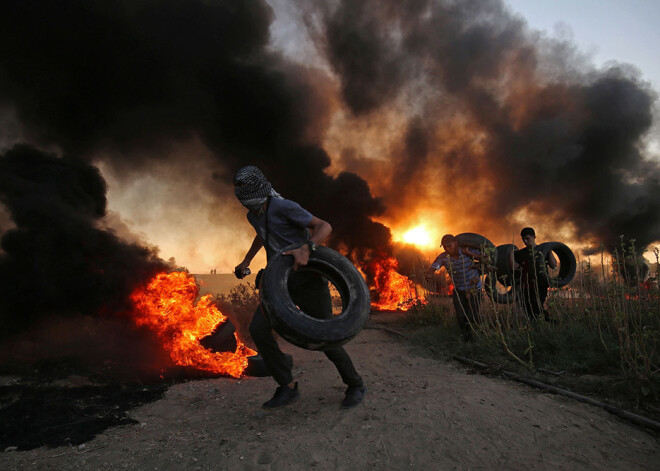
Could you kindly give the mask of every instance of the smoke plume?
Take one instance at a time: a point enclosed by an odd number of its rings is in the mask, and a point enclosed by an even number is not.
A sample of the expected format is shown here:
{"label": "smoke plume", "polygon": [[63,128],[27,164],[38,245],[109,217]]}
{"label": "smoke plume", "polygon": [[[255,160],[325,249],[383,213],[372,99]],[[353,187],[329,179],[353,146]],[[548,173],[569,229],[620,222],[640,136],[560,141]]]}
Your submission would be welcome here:
{"label": "smoke plume", "polygon": [[244,2],[187,0],[98,1],[66,0],[62,2],[1,2],[0,40],[12,45],[0,53],[0,102],[12,106],[34,143],[58,147],[69,155],[92,161],[102,151],[116,167],[148,171],[149,160],[157,158],[165,142],[199,138],[213,150],[218,161],[216,175],[223,183],[230,183],[233,171],[245,164],[258,164],[287,197],[296,199],[334,224],[336,240],[354,251],[388,243],[389,230],[369,218],[384,211],[381,201],[371,195],[365,181],[353,173],[330,177],[324,171],[331,163],[320,142],[331,109],[322,85],[329,80],[318,72],[285,60],[278,54],[268,50],[269,26],[274,14],[265,1],[249,0]]}
{"label": "smoke plume", "polygon": [[300,201],[315,214],[321,214],[335,226],[332,243],[354,254],[364,254],[374,247],[389,247],[390,230],[370,218],[385,211],[381,202],[371,194],[366,181],[346,171],[333,177],[324,173],[331,160],[319,142],[331,108],[322,92],[327,79],[318,72],[290,62],[267,48],[272,10],[264,1],[108,1],[18,2],[0,1],[0,41],[7,45],[0,53],[0,105],[16,117],[24,141],[43,149],[51,149],[62,158],[23,145],[7,151],[2,158],[2,199],[16,226],[3,235],[2,278],[3,282],[2,315],[7,323],[31,321],[10,317],[15,310],[28,311],[30,318],[49,312],[91,312],[119,308],[108,301],[125,299],[126,290],[164,264],[150,248],[120,241],[111,232],[95,228],[106,212],[105,183],[93,164],[98,158],[121,174],[148,173],[150,165],[167,153],[168,143],[198,139],[211,149],[215,158],[214,173],[217,184],[229,184],[233,170],[248,163],[259,165],[286,196]]}
{"label": "smoke plume", "polygon": [[74,159],[62,158],[22,145],[0,155],[0,200],[11,214],[16,227],[6,231],[2,238],[2,252],[0,256],[0,284],[2,288],[0,299],[0,325],[5,336],[45,315],[115,314],[124,312],[128,307],[128,298],[133,289],[167,267],[158,257],[154,249],[120,240],[111,231],[101,228],[98,224],[106,211],[105,182],[95,167]]}
{"label": "smoke plume", "polygon": [[355,116],[387,113],[394,109],[406,116],[400,144],[390,157],[392,173],[385,186],[397,189],[394,197],[384,198],[389,212],[402,214],[410,210],[413,200],[432,200],[448,210],[453,227],[469,227],[499,240],[520,230],[512,216],[524,210],[526,226],[538,221],[572,226],[575,238],[596,248],[602,243],[608,250],[618,245],[620,235],[635,239],[641,248],[660,238],[660,165],[644,156],[640,146],[652,123],[652,107],[657,95],[629,67],[617,65],[601,70],[585,67],[570,46],[534,35],[498,1],[441,2],[420,0],[415,2],[375,1],[342,1],[325,18],[325,43],[330,61],[341,80],[341,94]]}
{"label": "smoke plume", "polygon": [[[534,33],[500,1],[382,0],[307,2],[296,5],[297,23],[290,26],[316,47],[318,58],[312,66],[272,46],[280,2],[259,0],[63,0],[59,2],[0,0],[0,122],[12,122],[12,131],[0,134],[3,141],[1,198],[16,227],[4,229],[1,265],[3,317],[21,303],[29,312],[98,310],[113,293],[124,293],[130,283],[163,265],[153,249],[124,241],[98,227],[106,212],[105,184],[95,164],[109,167],[120,181],[147,174],[168,159],[176,159],[179,169],[199,153],[170,152],[171,148],[204,147],[209,160],[192,162],[208,171],[187,177],[189,185],[207,187],[216,199],[207,205],[240,209],[228,190],[234,170],[245,164],[259,165],[277,190],[333,225],[331,244],[361,262],[377,254],[393,254],[390,226],[404,227],[424,215],[443,232],[479,232],[496,242],[509,242],[523,224],[543,227],[546,240],[557,232],[592,249],[616,246],[620,235],[635,239],[638,248],[660,239],[660,167],[641,146],[652,125],[655,94],[633,68],[621,64],[596,70],[569,44]],[[217,223],[236,228],[246,224],[243,218]],[[26,279],[39,279],[37,297]],[[172,221],[172,231],[189,229]],[[32,145],[10,148],[15,142]]]}

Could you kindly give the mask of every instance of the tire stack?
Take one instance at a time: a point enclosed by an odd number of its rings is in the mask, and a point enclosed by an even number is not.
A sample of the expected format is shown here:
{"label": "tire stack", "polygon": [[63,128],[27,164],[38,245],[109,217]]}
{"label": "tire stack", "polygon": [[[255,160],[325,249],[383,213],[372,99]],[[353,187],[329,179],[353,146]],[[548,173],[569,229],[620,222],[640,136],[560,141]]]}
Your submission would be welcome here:
{"label": "tire stack", "polygon": [[[494,273],[488,273],[485,280],[485,287],[488,294],[496,303],[507,304],[516,302],[517,292],[514,288],[520,285],[520,272],[513,270],[510,263],[511,253],[519,249],[513,244],[505,244],[496,247],[496,261],[494,265]],[[536,249],[546,258],[550,252],[554,252],[559,261],[559,272],[557,276],[550,278],[550,286],[558,288],[565,286],[571,282],[575,275],[577,266],[576,259],[570,248],[561,242],[547,242],[538,245]]]}

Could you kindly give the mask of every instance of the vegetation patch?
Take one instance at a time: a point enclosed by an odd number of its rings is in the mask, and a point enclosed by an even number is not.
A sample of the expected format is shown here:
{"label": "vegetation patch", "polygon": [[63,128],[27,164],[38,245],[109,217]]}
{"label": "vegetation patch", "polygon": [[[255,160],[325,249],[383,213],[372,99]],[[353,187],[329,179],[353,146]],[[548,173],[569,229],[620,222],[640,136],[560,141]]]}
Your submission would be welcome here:
{"label": "vegetation patch", "polygon": [[434,296],[430,291],[422,292],[420,299],[411,310],[405,313],[405,323],[413,342],[437,356],[463,356],[489,365],[494,373],[504,370],[533,378],[548,384],[569,389],[645,415],[656,420],[660,419],[660,294],[656,281],[659,277],[657,265],[652,277],[641,280],[636,276],[640,271],[632,266],[635,276],[620,272],[615,262],[616,256],[607,262],[602,254],[596,268],[590,259],[579,262],[578,273],[571,284],[561,289],[551,289],[546,304],[549,320],[529,320],[518,303],[498,304],[484,295],[479,323],[472,326],[474,336],[472,342],[463,342],[455,318],[451,297]]}

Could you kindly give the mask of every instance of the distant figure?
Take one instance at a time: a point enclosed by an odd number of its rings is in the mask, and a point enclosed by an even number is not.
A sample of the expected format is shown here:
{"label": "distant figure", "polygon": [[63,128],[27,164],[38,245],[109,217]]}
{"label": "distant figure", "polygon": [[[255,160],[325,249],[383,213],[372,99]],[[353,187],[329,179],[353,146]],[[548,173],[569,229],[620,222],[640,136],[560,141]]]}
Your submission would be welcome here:
{"label": "distant figure", "polygon": [[[328,283],[321,276],[309,271],[297,271],[297,267],[307,265],[311,253],[330,236],[332,229],[329,223],[316,217],[304,209],[297,203],[283,198],[276,192],[260,170],[254,166],[247,166],[238,170],[234,177],[235,195],[248,210],[247,218],[256,231],[256,235],[244,259],[235,269],[236,276],[240,279],[254,257],[263,246],[266,250],[267,260],[286,247],[295,245],[299,247],[283,253],[294,257],[293,270],[289,277],[288,287],[293,301],[302,311],[321,319],[332,318],[332,306]],[[279,385],[273,397],[263,404],[263,408],[275,408],[287,405],[299,397],[298,383],[293,380],[292,365],[279,347],[272,333],[272,325],[259,306],[250,324],[250,332],[259,352],[273,377]],[[350,408],[359,405],[367,391],[362,379],[355,369],[351,359],[342,346],[322,352],[335,366],[347,387],[341,408]]]}
{"label": "distant figure", "polygon": [[545,259],[541,252],[537,250],[536,237],[534,229],[530,227],[524,227],[521,232],[521,237],[525,247],[520,250],[512,252],[512,263],[514,270],[521,269],[521,284],[520,288],[525,312],[530,319],[537,319],[542,312],[546,321],[549,321],[549,314],[544,308],[544,304],[546,300],[548,289],[550,285],[548,272],[546,264],[553,269],[557,268],[558,264],[554,254],[550,251]]}
{"label": "distant figure", "polygon": [[452,296],[458,323],[465,341],[470,341],[472,337],[472,329],[471,324],[479,322],[478,314],[480,309],[481,295],[481,281],[480,274],[474,264],[475,260],[481,261],[483,257],[480,253],[465,247],[459,247],[456,238],[450,234],[445,234],[440,242],[445,251],[438,256],[431,265],[426,274],[430,277],[440,268],[445,267],[451,278],[454,288]]}

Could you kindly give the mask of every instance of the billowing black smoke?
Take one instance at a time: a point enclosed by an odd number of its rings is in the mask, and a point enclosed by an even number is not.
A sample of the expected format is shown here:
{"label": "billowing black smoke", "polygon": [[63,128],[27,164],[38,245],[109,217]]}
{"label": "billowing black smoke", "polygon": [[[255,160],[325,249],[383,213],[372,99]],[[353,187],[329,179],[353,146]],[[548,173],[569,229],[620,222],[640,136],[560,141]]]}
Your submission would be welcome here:
{"label": "billowing black smoke", "polygon": [[356,116],[384,112],[404,97],[408,100],[408,127],[402,151],[394,153],[391,187],[397,188],[394,197],[384,198],[389,211],[405,212],[411,200],[429,198],[429,187],[443,188],[437,204],[452,213],[455,227],[467,227],[501,239],[521,230],[510,222],[512,214],[526,208],[530,221],[551,221],[560,226],[572,224],[579,239],[611,249],[618,245],[620,236],[635,239],[638,249],[660,239],[660,165],[645,158],[641,150],[642,140],[652,124],[652,106],[657,95],[631,71],[619,65],[598,72],[581,63],[570,44],[534,38],[522,22],[505,9],[501,1],[450,1],[420,0],[412,2],[344,0],[325,17],[326,45],[330,61],[340,78],[344,100]]}
{"label": "billowing black smoke", "polygon": [[318,142],[326,124],[328,105],[317,84],[327,80],[304,67],[291,64],[267,49],[273,12],[265,1],[136,0],[65,0],[61,2],[19,2],[2,0],[0,10],[0,41],[7,46],[0,51],[0,101],[14,108],[27,133],[38,144],[56,145],[77,158],[91,159],[100,151],[111,149],[116,164],[135,167],[144,165],[131,150],[155,148],[164,141],[198,136],[215,151],[223,171],[219,177],[230,183],[232,171],[245,164],[259,165],[282,193],[326,218],[335,226],[334,243],[355,252],[389,244],[389,230],[369,218],[384,211],[382,203],[371,195],[365,181],[351,173],[332,178],[324,174],[331,161]]}
{"label": "billowing black smoke", "polygon": [[163,264],[150,249],[121,242],[111,233],[94,227],[105,212],[105,185],[97,170],[88,165],[101,154],[116,168],[148,172],[150,159],[157,158],[163,143],[200,137],[218,158],[218,178],[229,184],[233,171],[244,164],[258,164],[281,192],[331,222],[334,228],[332,244],[362,258],[377,247],[389,251],[390,231],[370,218],[385,211],[380,200],[373,197],[364,179],[346,172],[331,178],[325,172],[331,161],[319,143],[328,118],[326,98],[316,87],[327,79],[304,67],[292,64],[267,48],[273,12],[264,0],[227,1],[183,0],[67,0],[51,2],[0,0],[0,98],[0,106],[13,111],[21,126],[21,133],[32,145],[56,149],[66,158],[57,158],[26,147],[15,148],[3,156],[3,186],[0,193],[17,227],[4,236],[2,266],[2,315],[10,323],[13,312],[28,312],[31,318],[47,312],[93,312],[121,301],[134,282]]}
{"label": "billowing black smoke", "polygon": [[129,295],[139,285],[146,282],[156,273],[168,268],[153,249],[119,240],[113,233],[97,225],[106,212],[105,182],[96,168],[76,159],[60,158],[20,144],[0,156],[0,201],[11,214],[15,227],[6,231],[1,239],[0,266],[0,323],[2,335],[6,336],[46,315],[68,316],[123,313],[129,306]]}

